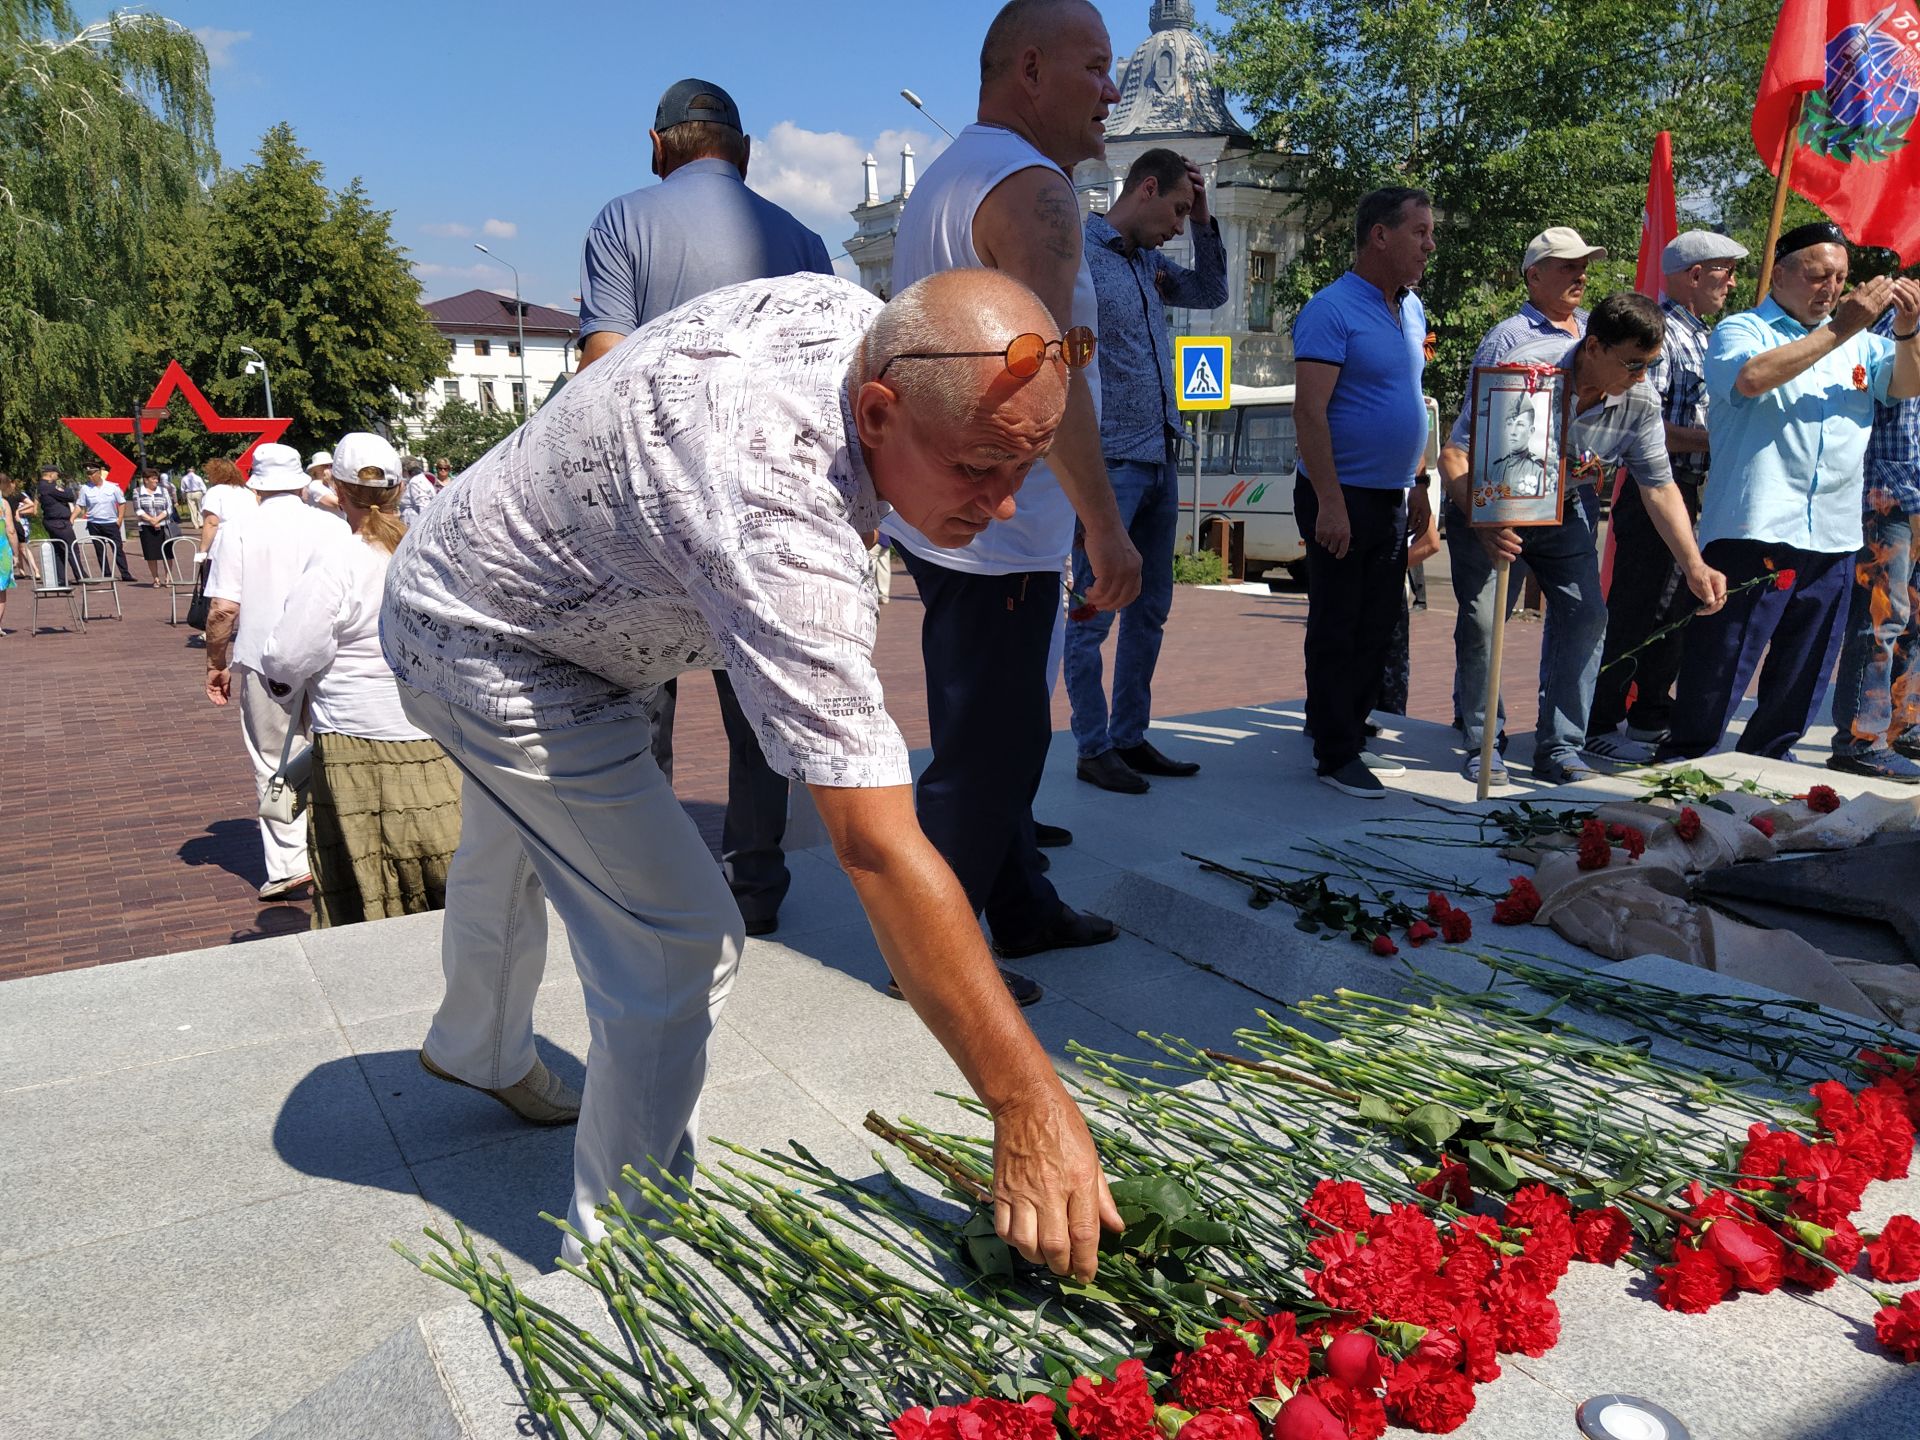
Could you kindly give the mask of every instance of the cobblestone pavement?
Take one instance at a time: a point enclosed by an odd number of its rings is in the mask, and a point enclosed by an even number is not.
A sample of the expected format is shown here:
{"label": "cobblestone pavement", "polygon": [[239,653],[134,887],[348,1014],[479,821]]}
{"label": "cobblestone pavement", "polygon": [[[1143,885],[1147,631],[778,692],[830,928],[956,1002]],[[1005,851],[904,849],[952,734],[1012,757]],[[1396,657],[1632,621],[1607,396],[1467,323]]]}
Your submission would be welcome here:
{"label": "cobblestone pavement", "polygon": [[[124,620],[95,620],[84,634],[31,630],[32,597],[23,587],[10,593],[0,645],[0,775],[0,980],[303,931],[311,919],[305,903],[260,904],[254,893],[265,878],[254,815],[255,798],[234,709],[214,709],[203,696],[204,657],[185,625],[169,626],[166,592],[123,585]],[[1182,589],[1177,593],[1155,684],[1155,712],[1168,717],[1301,695],[1304,594],[1250,594]],[[702,676],[683,677],[676,726],[676,788],[711,844],[717,845],[725,797],[726,751],[712,686]],[[895,573],[892,603],[881,610],[878,663],[892,712],[913,747],[928,743],[917,594],[905,573]],[[1412,714],[1443,723],[1451,717],[1451,610],[1444,576],[1435,575],[1432,610],[1414,615]],[[1533,723],[1539,625],[1515,622],[1507,643],[1509,730],[1523,734]],[[1069,724],[1065,694],[1055,691],[1055,730]]]}

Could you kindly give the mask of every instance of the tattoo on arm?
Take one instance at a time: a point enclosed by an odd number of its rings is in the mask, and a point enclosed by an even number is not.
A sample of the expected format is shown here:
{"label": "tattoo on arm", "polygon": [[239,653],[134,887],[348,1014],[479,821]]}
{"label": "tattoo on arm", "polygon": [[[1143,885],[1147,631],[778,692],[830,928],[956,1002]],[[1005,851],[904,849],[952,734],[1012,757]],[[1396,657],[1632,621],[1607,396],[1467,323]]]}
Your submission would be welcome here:
{"label": "tattoo on arm", "polygon": [[1070,185],[1056,183],[1045,186],[1037,196],[1036,213],[1041,237],[1049,253],[1062,261],[1078,259],[1080,251],[1080,218]]}

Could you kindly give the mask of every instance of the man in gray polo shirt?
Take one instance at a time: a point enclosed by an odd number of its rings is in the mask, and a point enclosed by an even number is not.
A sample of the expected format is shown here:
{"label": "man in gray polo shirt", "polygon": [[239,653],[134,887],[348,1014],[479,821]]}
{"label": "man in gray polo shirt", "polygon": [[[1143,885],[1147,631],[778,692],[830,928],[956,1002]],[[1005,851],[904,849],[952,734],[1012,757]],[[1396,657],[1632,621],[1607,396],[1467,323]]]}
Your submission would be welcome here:
{"label": "man in gray polo shirt", "polygon": [[[746,188],[750,144],[734,101],[719,85],[690,77],[669,87],[660,102],[652,132],[652,171],[664,182],[627,193],[606,204],[586,234],[581,271],[581,369],[649,322],[711,290],[746,281],[804,272],[833,273],[824,241],[783,209]],[[750,935],[771,933],[790,880],[782,850],[788,798],[787,780],[768,766],[724,670],[713,673],[729,745],[729,795],[723,834],[723,866]],[[652,750],[663,772],[671,777],[675,682],[667,682],[656,699]]]}

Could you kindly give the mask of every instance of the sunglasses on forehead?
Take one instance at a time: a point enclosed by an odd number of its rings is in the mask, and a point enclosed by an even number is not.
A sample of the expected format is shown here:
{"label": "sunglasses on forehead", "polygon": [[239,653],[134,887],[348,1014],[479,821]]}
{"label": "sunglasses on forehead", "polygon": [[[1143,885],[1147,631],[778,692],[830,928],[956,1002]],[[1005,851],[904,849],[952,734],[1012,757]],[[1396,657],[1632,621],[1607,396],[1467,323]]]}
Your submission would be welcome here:
{"label": "sunglasses on forehead", "polygon": [[1027,379],[1038,373],[1043,363],[1057,354],[1070,370],[1084,369],[1092,360],[1097,338],[1088,327],[1078,326],[1068,330],[1061,339],[1050,341],[1035,333],[1024,333],[1013,338],[1003,351],[939,352],[914,352],[895,355],[888,360],[875,379],[883,380],[894,364],[908,360],[931,360],[953,358],[1002,358],[1008,373],[1019,379]]}

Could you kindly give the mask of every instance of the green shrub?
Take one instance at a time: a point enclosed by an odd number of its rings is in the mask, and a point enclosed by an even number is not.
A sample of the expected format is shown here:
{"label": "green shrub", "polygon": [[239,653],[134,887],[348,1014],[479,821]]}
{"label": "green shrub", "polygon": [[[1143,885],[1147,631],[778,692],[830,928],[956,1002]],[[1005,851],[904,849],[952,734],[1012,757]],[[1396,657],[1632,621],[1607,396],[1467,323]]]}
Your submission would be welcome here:
{"label": "green shrub", "polygon": [[1176,554],[1173,558],[1173,577],[1176,584],[1210,585],[1223,583],[1225,579],[1225,568],[1221,557],[1215,551],[1201,551],[1194,555]]}

